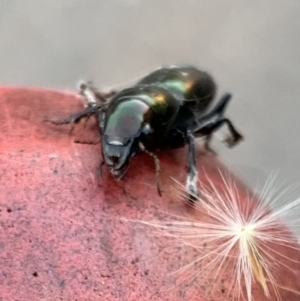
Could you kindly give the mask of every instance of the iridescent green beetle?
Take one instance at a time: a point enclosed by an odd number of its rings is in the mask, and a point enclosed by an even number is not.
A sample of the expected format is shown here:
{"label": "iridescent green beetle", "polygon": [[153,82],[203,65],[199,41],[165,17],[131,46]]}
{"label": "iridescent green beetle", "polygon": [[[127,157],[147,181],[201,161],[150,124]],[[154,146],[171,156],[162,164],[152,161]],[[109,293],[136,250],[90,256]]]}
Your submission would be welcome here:
{"label": "iridescent green beetle", "polygon": [[226,141],[229,146],[233,146],[242,139],[242,135],[235,129],[230,120],[224,117],[223,114],[230,99],[231,94],[225,94],[211,111],[206,112],[216,93],[216,84],[209,74],[191,66],[182,67],[170,66],[158,69],[144,77],[134,86],[109,95],[96,90],[91,83],[82,83],[80,87],[80,93],[84,96],[87,107],[82,111],[70,116],[67,120],[52,121],[56,124],[63,124],[73,122],[78,122],[81,118],[95,115],[99,123],[102,146],[103,161],[101,165],[106,164],[109,168],[112,175],[119,179],[126,173],[131,158],[141,151],[147,152],[154,158],[156,166],[157,186],[158,192],[161,196],[159,177],[160,167],[159,158],[152,152],[158,149],[181,147],[188,144],[188,169],[186,187],[190,200],[194,199],[197,194],[197,174],[195,154],[194,137],[203,136],[207,139],[205,146],[209,149],[209,143],[212,133],[225,123],[229,126],[230,135]]}

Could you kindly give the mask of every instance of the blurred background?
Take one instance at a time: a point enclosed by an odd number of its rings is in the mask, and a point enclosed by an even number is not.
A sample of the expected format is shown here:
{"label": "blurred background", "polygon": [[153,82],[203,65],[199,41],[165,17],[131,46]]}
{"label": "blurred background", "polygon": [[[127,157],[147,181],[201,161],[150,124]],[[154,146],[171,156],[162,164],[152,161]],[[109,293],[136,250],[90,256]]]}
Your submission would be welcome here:
{"label": "blurred background", "polygon": [[0,0],[0,85],[16,85],[53,88],[62,90],[75,88],[78,79],[91,79],[100,87],[112,87],[125,84],[162,65],[169,64],[193,64],[211,73],[219,85],[219,94],[230,91],[234,96],[227,113],[237,127],[245,135],[245,141],[232,150],[215,141],[214,146],[218,151],[220,157],[250,184],[255,184],[258,178],[267,178],[271,172],[277,171],[280,178],[290,183],[298,183],[300,179],[300,58],[300,0],[274,0],[270,1],[250,0],[205,1],[201,0],[100,0],[54,0],[50,1],[30,0],[23,1],[13,0]]}

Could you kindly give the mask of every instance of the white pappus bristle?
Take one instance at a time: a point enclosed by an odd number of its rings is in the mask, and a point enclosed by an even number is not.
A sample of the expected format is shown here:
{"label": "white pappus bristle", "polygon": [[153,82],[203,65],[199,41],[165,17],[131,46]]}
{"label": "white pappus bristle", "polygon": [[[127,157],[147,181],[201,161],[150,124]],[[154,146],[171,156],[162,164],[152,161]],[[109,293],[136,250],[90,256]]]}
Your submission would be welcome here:
{"label": "white pappus bristle", "polygon": [[[253,195],[240,188],[236,182],[230,176],[226,177],[220,173],[219,183],[215,183],[206,175],[205,184],[200,184],[200,196],[194,204],[189,213],[179,217],[166,213],[166,221],[140,221],[141,223],[154,227],[159,230],[160,234],[171,238],[174,244],[178,243],[183,247],[191,247],[197,251],[197,257],[191,262],[183,266],[173,274],[178,276],[185,274],[183,278],[187,282],[196,281],[199,285],[209,277],[216,284],[225,274],[232,278],[227,294],[226,300],[235,299],[254,300],[253,289],[260,285],[267,300],[275,298],[280,301],[283,292],[288,292],[300,296],[300,292],[283,281],[282,274],[288,278],[295,279],[300,270],[300,249],[299,244],[300,222],[300,197],[293,197],[290,189],[282,189],[275,181],[275,177],[271,177],[259,195]],[[184,194],[184,187],[177,182],[176,187],[177,194]],[[212,295],[213,289],[209,289]]]}

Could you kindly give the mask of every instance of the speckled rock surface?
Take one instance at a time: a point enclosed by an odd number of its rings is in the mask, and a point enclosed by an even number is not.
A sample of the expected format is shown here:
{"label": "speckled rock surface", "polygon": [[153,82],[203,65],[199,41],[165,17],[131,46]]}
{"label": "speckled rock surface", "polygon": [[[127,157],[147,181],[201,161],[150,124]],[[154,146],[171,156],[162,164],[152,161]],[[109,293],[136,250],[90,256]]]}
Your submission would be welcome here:
{"label": "speckled rock surface", "polygon": [[[188,260],[195,255],[191,252],[182,252],[175,248],[166,248],[165,239],[151,235],[151,231],[136,223],[127,220],[160,218],[161,211],[177,214],[190,210],[179,197],[172,194],[173,177],[184,184],[186,171],[185,149],[163,152],[159,154],[161,160],[163,197],[157,195],[155,184],[155,171],[152,159],[144,153],[134,158],[126,176],[120,181],[115,181],[104,166],[102,178],[97,175],[101,158],[100,145],[93,146],[74,143],[74,139],[97,139],[97,129],[91,120],[85,129],[81,124],[69,136],[70,126],[57,126],[44,122],[45,118],[57,118],[64,117],[83,108],[80,99],[73,94],[43,90],[3,88],[0,92],[0,118],[1,122],[0,143],[0,300],[6,301],[17,300],[122,300],[126,301],[147,300],[173,301],[178,300],[230,300],[226,293],[231,281],[231,273],[224,273],[220,283],[210,295],[211,287],[207,284],[214,280],[212,276],[198,284],[179,284],[169,274],[179,268],[181,261]],[[199,170],[204,169],[209,176],[214,179],[217,185],[221,185],[218,169],[225,170],[224,166],[213,156],[201,154],[199,150],[198,155]],[[286,269],[282,276],[286,284],[300,290],[298,274],[289,274]],[[300,298],[291,293],[280,291],[283,300],[300,300]],[[257,285],[254,289],[255,300],[268,300],[263,295],[261,289]],[[241,200],[246,192],[243,184],[237,184],[241,192]]]}

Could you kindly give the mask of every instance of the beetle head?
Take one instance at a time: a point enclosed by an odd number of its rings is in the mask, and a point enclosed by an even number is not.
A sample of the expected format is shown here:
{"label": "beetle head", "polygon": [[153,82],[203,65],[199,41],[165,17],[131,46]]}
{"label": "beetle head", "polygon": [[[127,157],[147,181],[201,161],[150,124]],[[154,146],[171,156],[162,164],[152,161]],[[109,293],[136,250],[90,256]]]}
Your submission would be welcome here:
{"label": "beetle head", "polygon": [[109,137],[105,136],[102,142],[102,148],[104,160],[108,166],[112,175],[119,179],[125,174],[129,166],[129,158],[135,154],[132,148],[133,140],[128,142],[127,144],[123,145],[120,141],[116,140],[109,141]]}

